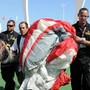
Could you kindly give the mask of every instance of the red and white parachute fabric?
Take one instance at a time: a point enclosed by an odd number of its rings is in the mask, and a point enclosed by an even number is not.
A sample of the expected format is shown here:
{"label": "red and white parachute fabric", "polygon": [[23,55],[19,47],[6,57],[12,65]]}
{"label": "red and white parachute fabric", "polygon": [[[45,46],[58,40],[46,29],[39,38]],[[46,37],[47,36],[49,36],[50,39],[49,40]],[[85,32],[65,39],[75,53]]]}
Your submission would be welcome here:
{"label": "red and white parachute fabric", "polygon": [[78,51],[76,42],[73,40],[72,35],[75,35],[76,33],[74,28],[69,23],[59,20],[55,20],[47,18],[42,18],[33,23],[29,29],[28,33],[25,39],[23,48],[22,49],[20,60],[21,67],[24,69],[25,75],[25,79],[22,84],[19,90],[59,90],[60,88],[60,86],[62,86],[66,84],[71,80],[65,72],[64,70],[68,68],[71,63],[76,55],[77,55],[77,51]]}

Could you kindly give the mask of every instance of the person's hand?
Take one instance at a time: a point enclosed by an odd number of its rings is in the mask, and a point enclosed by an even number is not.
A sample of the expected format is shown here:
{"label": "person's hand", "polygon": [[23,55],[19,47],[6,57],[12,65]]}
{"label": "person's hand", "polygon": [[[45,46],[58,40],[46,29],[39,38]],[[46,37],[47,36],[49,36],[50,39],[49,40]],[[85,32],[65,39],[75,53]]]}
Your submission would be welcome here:
{"label": "person's hand", "polygon": [[74,40],[78,43],[81,43],[82,38],[78,36],[74,35],[75,36],[72,36]]}

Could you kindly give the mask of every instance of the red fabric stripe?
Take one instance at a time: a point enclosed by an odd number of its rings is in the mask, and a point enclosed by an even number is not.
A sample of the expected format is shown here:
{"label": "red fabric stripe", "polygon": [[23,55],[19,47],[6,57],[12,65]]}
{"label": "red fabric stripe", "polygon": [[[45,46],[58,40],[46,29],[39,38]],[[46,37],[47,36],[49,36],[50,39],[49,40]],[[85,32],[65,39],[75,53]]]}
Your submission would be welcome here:
{"label": "red fabric stripe", "polygon": [[60,90],[60,86],[63,86],[69,83],[71,79],[65,72],[66,71],[62,70],[56,79],[56,80],[51,89],[49,90]]}
{"label": "red fabric stripe", "polygon": [[[34,24],[32,24],[28,31],[27,35],[24,41],[24,43],[20,56],[20,65],[22,68],[22,60],[24,52],[25,48],[26,49],[28,42],[28,41],[31,36],[33,32],[37,27],[39,20],[35,21],[37,22],[34,22]],[[27,43],[26,44],[26,42],[27,42]]]}

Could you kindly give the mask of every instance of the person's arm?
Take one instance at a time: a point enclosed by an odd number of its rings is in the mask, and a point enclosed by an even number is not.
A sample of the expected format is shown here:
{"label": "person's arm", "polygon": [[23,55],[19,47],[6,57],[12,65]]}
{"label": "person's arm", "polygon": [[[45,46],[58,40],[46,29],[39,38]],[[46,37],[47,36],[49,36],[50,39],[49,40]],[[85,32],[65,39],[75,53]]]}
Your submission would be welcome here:
{"label": "person's arm", "polygon": [[19,54],[20,56],[17,43],[17,39],[16,39],[13,44],[10,48],[10,52],[11,50],[13,54],[13,60],[11,61],[15,61],[18,62],[19,58]]}
{"label": "person's arm", "polygon": [[88,45],[86,46],[90,46],[90,41],[86,40],[82,40],[83,44]]}
{"label": "person's arm", "polygon": [[84,38],[77,36],[72,36],[74,40],[78,43],[80,43],[86,45],[86,46],[90,46],[90,41],[89,41]]}
{"label": "person's arm", "polygon": [[16,39],[13,44],[10,48],[12,51],[17,51],[18,49],[17,43],[17,39]]}

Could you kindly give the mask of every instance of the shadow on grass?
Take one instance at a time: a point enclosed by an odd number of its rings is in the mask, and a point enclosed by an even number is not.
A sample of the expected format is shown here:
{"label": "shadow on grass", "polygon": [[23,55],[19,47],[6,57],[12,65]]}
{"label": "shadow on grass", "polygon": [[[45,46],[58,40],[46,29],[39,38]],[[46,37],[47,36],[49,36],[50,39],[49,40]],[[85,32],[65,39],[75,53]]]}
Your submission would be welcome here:
{"label": "shadow on grass", "polygon": [[5,89],[1,86],[0,85],[0,90],[4,90]]}

